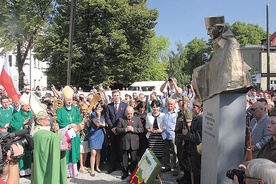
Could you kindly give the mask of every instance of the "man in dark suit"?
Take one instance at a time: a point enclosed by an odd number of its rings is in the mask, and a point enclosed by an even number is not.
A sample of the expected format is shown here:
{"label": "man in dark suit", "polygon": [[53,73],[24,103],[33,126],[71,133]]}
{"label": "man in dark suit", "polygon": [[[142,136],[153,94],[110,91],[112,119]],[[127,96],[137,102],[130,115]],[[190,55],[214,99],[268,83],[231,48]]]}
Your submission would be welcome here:
{"label": "man in dark suit", "polygon": [[108,104],[106,112],[106,121],[108,125],[108,132],[110,139],[110,155],[110,167],[108,171],[106,172],[109,174],[116,170],[116,162],[121,162],[122,160],[119,145],[118,147],[119,143],[120,140],[118,134],[117,136],[116,128],[118,121],[119,118],[124,117],[125,113],[125,109],[127,108],[128,104],[121,101],[120,100],[120,91],[118,90],[113,90],[112,93],[112,98],[113,102],[109,104]]}
{"label": "man in dark suit", "polygon": [[[121,142],[120,140],[121,145],[120,146],[122,150],[123,155],[123,159],[122,172],[123,172],[122,179],[125,179],[128,175],[128,169],[132,173],[135,168],[137,164],[137,151],[139,147],[139,138],[138,134],[143,133],[144,129],[140,118],[135,116],[134,115],[134,109],[130,106],[129,105],[126,109],[125,116],[124,118],[120,118],[117,125],[116,130],[117,133],[121,135]],[[130,154],[131,158],[131,162],[129,166],[128,165],[128,154]]]}

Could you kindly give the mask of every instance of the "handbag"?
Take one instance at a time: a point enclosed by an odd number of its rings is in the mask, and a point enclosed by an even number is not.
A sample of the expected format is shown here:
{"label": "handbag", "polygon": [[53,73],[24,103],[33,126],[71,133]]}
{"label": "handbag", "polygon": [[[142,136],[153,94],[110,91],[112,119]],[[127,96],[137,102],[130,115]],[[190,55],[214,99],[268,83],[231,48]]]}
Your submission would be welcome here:
{"label": "handbag", "polygon": [[200,143],[196,145],[196,150],[197,154],[201,155],[202,153],[202,142],[201,137],[198,132],[197,132],[199,139]]}

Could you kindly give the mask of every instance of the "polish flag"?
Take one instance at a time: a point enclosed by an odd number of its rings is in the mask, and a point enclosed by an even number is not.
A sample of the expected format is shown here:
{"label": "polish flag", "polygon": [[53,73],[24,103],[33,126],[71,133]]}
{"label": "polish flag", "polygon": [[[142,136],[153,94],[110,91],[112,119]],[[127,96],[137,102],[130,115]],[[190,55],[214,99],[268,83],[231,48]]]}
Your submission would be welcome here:
{"label": "polish flag", "polygon": [[1,61],[0,69],[2,68],[2,70],[0,70],[0,84],[4,87],[8,95],[12,100],[15,103],[19,101],[21,95],[20,94],[16,89],[13,82],[11,75],[9,64],[7,60],[5,59],[3,63]]}

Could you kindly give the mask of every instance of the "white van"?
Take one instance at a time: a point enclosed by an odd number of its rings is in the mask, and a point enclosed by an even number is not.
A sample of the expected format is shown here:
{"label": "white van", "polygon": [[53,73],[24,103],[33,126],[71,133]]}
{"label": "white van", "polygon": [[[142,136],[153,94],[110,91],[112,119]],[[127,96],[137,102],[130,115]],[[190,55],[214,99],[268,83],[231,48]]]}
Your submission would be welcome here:
{"label": "white van", "polygon": [[142,81],[140,82],[134,82],[133,85],[132,83],[128,89],[130,91],[152,91],[155,87],[155,91],[160,92],[160,89],[161,85],[166,81]]}

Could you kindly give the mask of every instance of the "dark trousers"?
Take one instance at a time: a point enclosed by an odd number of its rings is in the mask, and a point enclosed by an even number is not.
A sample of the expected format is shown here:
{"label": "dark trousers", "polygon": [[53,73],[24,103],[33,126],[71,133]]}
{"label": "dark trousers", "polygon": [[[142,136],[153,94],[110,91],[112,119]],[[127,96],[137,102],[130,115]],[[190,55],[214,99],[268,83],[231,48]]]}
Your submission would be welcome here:
{"label": "dark trousers", "polygon": [[193,171],[194,179],[194,184],[200,184],[201,170],[201,155],[191,155],[190,160],[191,158],[192,173]]}
{"label": "dark trousers", "polygon": [[[164,155],[163,158],[164,166],[167,168],[171,168],[171,167],[175,169],[177,168],[176,147],[173,140],[169,140],[165,139]],[[172,158],[171,160],[171,153],[173,157]]]}
{"label": "dark trousers", "polygon": [[109,134],[110,136],[110,168],[115,169],[116,169],[116,163],[121,163],[122,161],[122,155],[120,147],[120,136],[115,134],[114,134],[111,130]]}
{"label": "dark trousers", "polygon": [[[128,170],[132,173],[135,168],[137,164],[137,150],[134,150],[130,149],[128,150],[122,150],[123,154],[123,170],[122,168],[123,173],[128,172]],[[130,154],[130,165],[128,165],[129,157],[128,155]]]}
{"label": "dark trousers", "polygon": [[186,147],[181,144],[176,145],[177,147],[177,155],[179,163],[179,165],[184,172],[189,172],[189,174],[191,170],[190,155],[188,152]]}

